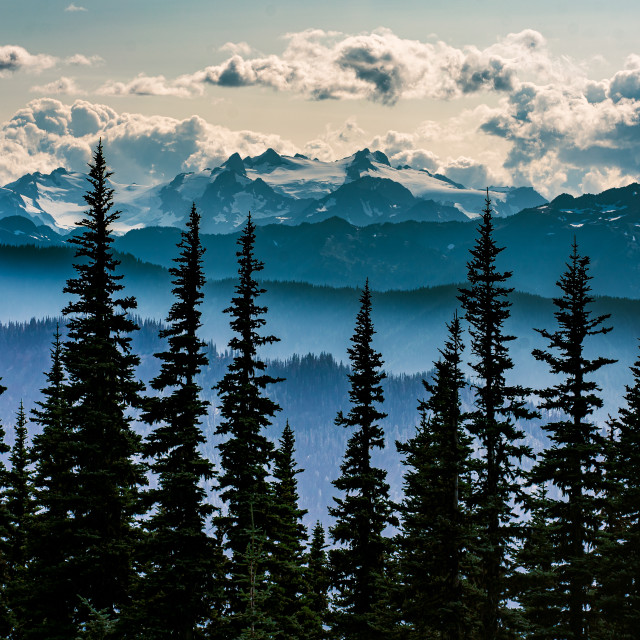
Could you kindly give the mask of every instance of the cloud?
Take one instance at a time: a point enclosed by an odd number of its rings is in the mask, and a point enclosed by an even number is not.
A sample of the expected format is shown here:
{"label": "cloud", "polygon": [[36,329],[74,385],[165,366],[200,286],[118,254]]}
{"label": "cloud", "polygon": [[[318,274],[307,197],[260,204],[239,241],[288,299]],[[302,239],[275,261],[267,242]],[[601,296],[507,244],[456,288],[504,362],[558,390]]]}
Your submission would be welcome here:
{"label": "cloud", "polygon": [[11,74],[24,71],[34,73],[39,73],[45,70],[53,68],[61,64],[76,66],[92,66],[104,62],[102,58],[96,55],[88,56],[81,54],[75,54],[63,59],[46,54],[32,54],[22,47],[14,45],[4,45],[0,47],[0,77],[6,77]]}
{"label": "cloud", "polygon": [[87,12],[88,10],[87,8],[82,6],[78,6],[73,3],[71,3],[63,10],[66,12]]}
{"label": "cloud", "polygon": [[119,113],[110,107],[79,99],[69,105],[52,98],[34,99],[0,127],[0,184],[4,184],[30,171],[50,171],[59,166],[84,172],[99,137],[103,140],[108,161],[116,173],[116,181],[147,184],[173,178],[179,172],[217,166],[235,152],[245,155],[257,155],[271,147],[282,153],[293,154],[300,149],[280,136],[245,130],[235,131],[209,123],[196,115],[182,120],[161,116],[146,116],[141,114]]}
{"label": "cloud", "polygon": [[22,47],[14,45],[5,45],[0,47],[0,77],[17,71],[40,72],[56,65],[57,61],[55,57],[44,54],[32,54]]}
{"label": "cloud", "polygon": [[179,81],[169,82],[163,75],[155,76],[148,76],[140,74],[128,83],[109,81],[96,90],[97,95],[118,96],[136,95],[141,96],[171,96],[183,98],[191,97],[195,94],[202,93],[201,87],[192,87]]}
{"label": "cloud", "polygon": [[44,85],[34,86],[30,88],[30,91],[35,93],[61,95],[79,95],[87,92],[80,89],[72,78],[63,76],[56,80],[55,80]]}
{"label": "cloud", "polygon": [[[226,43],[221,49],[232,54],[222,63],[179,77],[180,87],[190,86],[192,90],[207,85],[226,87],[260,86],[299,95],[312,100],[339,99],[344,100],[361,99],[392,105],[402,99],[452,99],[484,91],[511,92],[528,73],[544,79],[567,77],[574,68],[569,62],[552,60],[542,35],[532,29],[509,35],[483,50],[473,46],[457,48],[442,42],[432,43],[400,38],[388,29],[381,28],[370,33],[351,35],[316,28],[286,35],[287,46],[281,55],[253,55],[248,43]],[[135,92],[135,86],[130,83],[122,83],[122,91]]]}
{"label": "cloud", "polygon": [[98,65],[104,63],[104,59],[100,56],[96,55],[88,56],[81,54],[75,54],[75,55],[65,58],[64,62],[69,65],[82,66],[93,66]]}

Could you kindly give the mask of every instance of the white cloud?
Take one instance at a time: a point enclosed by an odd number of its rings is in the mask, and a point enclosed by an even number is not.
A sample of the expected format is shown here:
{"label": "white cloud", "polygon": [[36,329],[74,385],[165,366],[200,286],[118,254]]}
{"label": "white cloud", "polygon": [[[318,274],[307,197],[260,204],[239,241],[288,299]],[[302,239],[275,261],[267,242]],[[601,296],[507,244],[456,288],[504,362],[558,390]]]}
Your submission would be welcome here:
{"label": "white cloud", "polygon": [[98,65],[104,63],[104,59],[98,55],[86,56],[82,54],[76,54],[65,59],[64,62],[69,65],[82,66],[93,66]]}
{"label": "white cloud", "polygon": [[0,47],[0,77],[5,76],[9,73],[21,71],[36,72],[40,72],[56,65],[57,61],[55,57],[44,54],[32,54],[22,47],[14,45],[5,45]]}
{"label": "white cloud", "polygon": [[171,96],[183,98],[191,97],[195,94],[202,93],[201,88],[191,86],[181,83],[180,80],[169,82],[163,75],[155,76],[148,76],[140,74],[128,83],[109,81],[96,90],[97,95],[120,96],[132,95],[157,96]]}
{"label": "white cloud", "polygon": [[35,93],[59,95],[78,95],[86,93],[77,86],[73,78],[63,76],[58,79],[43,85],[30,87],[30,91]]}
{"label": "white cloud", "polygon": [[64,10],[66,12],[87,12],[88,10],[86,7],[82,6],[75,5],[74,3],[70,3]]}
{"label": "white cloud", "polygon": [[[221,49],[232,53],[228,59],[217,65],[213,65],[179,79],[183,86],[190,84],[193,88],[208,84],[226,87],[261,86],[301,95],[311,100],[334,99],[364,99],[391,105],[401,99],[422,98],[451,99],[482,91],[509,92],[517,85],[521,76],[533,75],[547,79],[565,77],[574,69],[566,60],[555,61],[549,56],[544,38],[536,31],[528,30],[509,35],[495,44],[482,50],[473,46],[457,48],[442,42],[432,43],[400,38],[390,30],[382,28],[372,32],[356,35],[313,29],[286,35],[287,45],[282,55],[252,55],[252,48],[246,43],[226,43]],[[129,87],[130,83],[123,83],[123,89]]]}
{"label": "white cloud", "polygon": [[109,165],[114,168],[116,181],[146,183],[172,178],[181,171],[196,170],[220,164],[236,151],[243,155],[257,155],[271,147],[282,153],[295,154],[299,149],[282,137],[247,130],[235,131],[209,123],[197,116],[181,120],[160,116],[146,116],[141,114],[119,113],[107,106],[77,99],[71,106],[50,98],[34,99],[0,127],[0,184],[5,184],[27,172],[50,171],[59,166],[84,172],[98,139],[102,138]]}

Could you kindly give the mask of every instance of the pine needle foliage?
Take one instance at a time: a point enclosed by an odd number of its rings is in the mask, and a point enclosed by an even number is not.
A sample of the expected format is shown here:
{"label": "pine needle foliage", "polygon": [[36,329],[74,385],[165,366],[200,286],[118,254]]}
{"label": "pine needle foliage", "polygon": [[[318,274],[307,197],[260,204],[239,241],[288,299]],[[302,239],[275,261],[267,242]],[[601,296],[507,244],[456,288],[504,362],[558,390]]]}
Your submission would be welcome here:
{"label": "pine needle foliage", "polygon": [[460,394],[466,383],[460,366],[463,348],[461,323],[456,314],[448,327],[449,333],[439,360],[434,363],[433,382],[422,381],[430,399],[419,403],[421,420],[415,436],[405,443],[396,442],[397,450],[405,456],[403,463],[407,468],[404,478],[404,499],[399,509],[402,522],[398,537],[400,586],[403,618],[409,626],[408,638],[432,637],[447,640],[460,640],[469,636],[475,625],[468,580],[472,555],[472,528],[469,510],[473,466],[471,440],[463,425]]}
{"label": "pine needle foliage", "polygon": [[147,399],[142,419],[154,427],[143,445],[143,453],[151,459],[150,470],[157,476],[157,488],[148,491],[145,497],[154,510],[144,525],[146,533],[142,555],[145,572],[140,594],[133,607],[147,638],[179,638],[186,640],[199,637],[213,605],[212,599],[218,584],[221,554],[206,532],[208,521],[214,510],[207,498],[203,483],[214,478],[213,464],[202,456],[200,448],[205,442],[200,421],[207,412],[208,402],[202,399],[197,377],[208,361],[204,350],[206,345],[198,336],[201,323],[202,288],[205,282],[202,264],[203,249],[199,233],[200,216],[193,204],[178,246],[179,254],[172,269],[174,302],[167,317],[167,328],[160,332],[160,338],[167,338],[168,350],[155,354],[161,363],[161,372],[151,381],[151,387],[160,394]]}
{"label": "pine needle foliage", "polygon": [[335,593],[332,632],[335,637],[353,640],[372,640],[385,637],[389,630],[382,628],[378,614],[381,603],[387,601],[386,567],[391,548],[389,539],[382,534],[388,525],[398,525],[389,496],[389,486],[386,481],[386,471],[373,465],[371,455],[373,448],[384,448],[384,432],[379,423],[386,415],[376,407],[384,401],[381,383],[384,377],[381,355],[372,347],[372,339],[375,332],[371,317],[371,293],[367,280],[360,299],[361,306],[356,318],[356,326],[348,352],[351,364],[349,397],[352,405],[347,415],[340,412],[335,421],[336,425],[352,430],[341,466],[341,476],[332,483],[343,497],[334,498],[335,506],[329,508],[330,515],[336,519],[329,531],[337,546],[330,551],[332,583]]}
{"label": "pine needle foliage", "polygon": [[[265,389],[280,380],[266,373],[266,364],[259,356],[259,349],[278,341],[275,336],[260,333],[266,322],[267,307],[258,304],[258,297],[267,291],[257,283],[256,274],[263,269],[263,263],[254,256],[255,234],[256,227],[249,215],[238,240],[238,281],[229,307],[224,310],[231,316],[230,326],[234,334],[228,344],[234,356],[227,372],[217,385],[221,420],[215,433],[227,438],[219,444],[221,474],[218,481],[221,498],[226,505],[226,513],[216,518],[216,524],[223,535],[225,548],[229,555],[226,597],[232,625],[235,617],[243,615],[247,600],[240,596],[246,576],[244,558],[250,548],[255,563],[264,557],[256,551],[257,540],[268,537],[268,515],[271,492],[268,477],[274,454],[274,447],[264,432],[280,407],[266,395]],[[266,567],[254,568],[252,580],[264,575]]]}
{"label": "pine needle foliage", "polygon": [[475,408],[470,412],[469,430],[481,446],[481,465],[474,482],[472,503],[478,532],[477,549],[480,564],[475,581],[480,594],[481,640],[496,640],[510,637],[513,610],[508,608],[509,584],[514,572],[513,557],[522,532],[512,505],[523,500],[521,462],[531,451],[523,442],[524,435],[517,423],[519,419],[531,417],[524,400],[529,390],[507,384],[507,376],[513,367],[508,344],[516,338],[506,333],[505,324],[510,316],[509,294],[514,290],[506,285],[512,273],[498,270],[497,258],[504,249],[497,246],[494,236],[494,226],[491,205],[487,190],[486,206],[478,226],[478,235],[467,266],[468,285],[458,290],[470,336],[471,367],[475,375],[473,386]]}
{"label": "pine needle foliage", "polygon": [[[102,146],[99,142],[89,168],[89,190],[84,197],[88,207],[79,225],[81,232],[68,241],[76,246],[75,276],[69,279],[63,291],[73,297],[62,312],[67,317],[68,337],[64,344],[62,358],[68,378],[65,390],[73,439],[74,484],[70,509],[73,515],[74,554],[70,559],[73,587],[78,596],[86,599],[96,611],[112,612],[121,609],[129,600],[133,574],[132,559],[137,536],[133,520],[140,510],[139,487],[145,483],[144,467],[136,458],[140,452],[140,438],[132,429],[131,407],[139,407],[142,385],[135,379],[135,367],[140,359],[131,351],[131,335],[138,327],[129,314],[136,308],[135,299],[123,295],[122,275],[117,274],[119,263],[111,250],[113,225],[117,220],[120,212],[113,210],[113,191],[107,182],[111,174],[107,169]],[[78,623],[83,621],[85,607],[78,609]]]}
{"label": "pine needle foliage", "polygon": [[603,526],[603,502],[607,480],[602,468],[606,447],[605,439],[595,421],[590,418],[595,409],[602,407],[598,384],[592,379],[592,375],[615,360],[604,357],[589,358],[586,354],[587,340],[591,337],[608,333],[612,328],[603,325],[610,315],[594,316],[589,308],[594,299],[590,294],[589,258],[579,254],[575,239],[566,269],[557,283],[563,295],[554,299],[556,331],[537,330],[548,343],[547,350],[535,349],[532,356],[548,365],[550,372],[559,378],[558,383],[538,392],[543,400],[541,408],[557,413],[559,418],[544,424],[552,445],[541,454],[531,476],[533,483],[554,485],[560,493],[558,498],[548,497],[538,505],[547,521],[552,550],[553,572],[557,580],[549,605],[557,609],[559,614],[554,626],[555,634],[581,640],[589,639],[595,610],[592,585],[596,574],[595,551],[600,541],[600,531]]}

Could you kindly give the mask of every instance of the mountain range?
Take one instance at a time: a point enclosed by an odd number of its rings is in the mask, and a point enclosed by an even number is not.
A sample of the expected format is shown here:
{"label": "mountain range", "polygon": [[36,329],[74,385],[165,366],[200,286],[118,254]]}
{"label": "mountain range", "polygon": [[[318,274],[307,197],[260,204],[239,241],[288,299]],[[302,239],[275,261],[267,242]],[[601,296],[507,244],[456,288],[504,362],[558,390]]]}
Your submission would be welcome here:
{"label": "mountain range", "polygon": [[[477,216],[484,206],[486,191],[467,188],[441,175],[407,166],[392,167],[384,153],[365,149],[336,162],[325,162],[300,155],[284,157],[271,149],[258,156],[241,158],[236,152],[218,167],[197,172],[181,173],[167,183],[144,185],[113,182],[116,206],[123,212],[114,229],[121,233],[136,228],[155,226],[182,226],[192,203],[196,204],[202,216],[202,231],[206,233],[228,233],[237,230],[249,212],[259,224],[277,223],[294,226],[303,222],[318,222],[337,216],[357,226],[379,222],[422,221],[467,221]],[[30,173],[0,188],[0,218],[18,215],[30,219],[37,226],[45,225],[63,234],[69,232],[81,218],[85,205],[83,197],[87,187],[86,175],[59,168],[48,174]],[[511,215],[526,207],[536,206],[547,202],[534,189],[489,187],[489,196],[499,217]]]}

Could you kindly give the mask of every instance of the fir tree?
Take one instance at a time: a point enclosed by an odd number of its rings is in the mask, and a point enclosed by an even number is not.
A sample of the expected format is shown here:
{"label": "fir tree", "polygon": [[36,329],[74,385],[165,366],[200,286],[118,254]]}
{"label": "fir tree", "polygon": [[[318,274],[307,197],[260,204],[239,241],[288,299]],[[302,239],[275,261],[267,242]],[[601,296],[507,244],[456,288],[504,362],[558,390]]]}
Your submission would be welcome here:
{"label": "fir tree", "polygon": [[33,421],[42,428],[41,433],[33,438],[32,459],[35,464],[34,479],[34,494],[37,511],[32,520],[28,542],[30,561],[26,575],[27,592],[23,630],[24,638],[30,640],[67,640],[74,636],[73,611],[79,605],[68,561],[75,551],[70,516],[74,487],[71,428],[69,422],[68,407],[64,393],[65,376],[61,358],[61,335],[57,326],[51,354],[51,367],[46,376],[47,386],[42,389],[43,400],[37,402],[38,408],[33,410]]}
{"label": "fir tree", "polygon": [[306,555],[306,565],[304,575],[305,591],[303,597],[302,638],[309,640],[324,640],[327,636],[323,626],[329,622],[329,603],[328,592],[330,582],[323,525],[318,521],[313,529],[311,542]]}
{"label": "fir tree", "polygon": [[332,539],[339,546],[330,552],[330,558],[336,610],[334,615],[333,634],[338,638],[353,640],[372,640],[385,637],[388,630],[381,628],[379,616],[380,604],[388,598],[386,579],[386,567],[391,542],[382,535],[388,525],[397,525],[389,495],[385,471],[372,465],[371,450],[384,447],[384,432],[378,422],[386,416],[376,406],[384,401],[381,382],[385,375],[380,369],[382,365],[381,354],[374,350],[371,343],[375,332],[371,318],[371,294],[367,280],[360,299],[361,307],[357,315],[355,331],[351,341],[353,346],[348,349],[352,369],[349,375],[351,408],[346,417],[341,411],[336,418],[336,425],[355,430],[349,439],[341,468],[342,475],[332,483],[344,496],[333,500],[337,504],[328,511],[337,520],[330,530]]}
{"label": "fir tree", "polygon": [[409,638],[431,637],[446,640],[461,640],[469,635],[475,624],[464,577],[469,573],[471,537],[471,528],[468,514],[471,476],[473,466],[471,440],[463,426],[460,393],[466,384],[461,369],[462,342],[460,321],[456,315],[448,327],[449,335],[439,361],[434,363],[435,371],[432,383],[422,381],[430,399],[419,403],[421,422],[415,436],[406,443],[396,443],[399,452],[407,456],[402,462],[409,468],[404,477],[405,498],[400,507],[402,526],[398,539],[403,619],[410,625]]}
{"label": "fir tree", "polygon": [[478,230],[478,236],[468,263],[468,286],[460,289],[459,296],[469,328],[471,353],[475,358],[470,364],[475,374],[475,408],[470,414],[469,430],[478,440],[482,449],[481,465],[473,488],[474,517],[478,528],[478,551],[480,566],[475,579],[480,593],[481,639],[495,640],[509,634],[511,610],[507,608],[508,584],[514,569],[512,561],[516,541],[522,536],[512,504],[522,500],[520,461],[531,452],[522,442],[523,433],[516,424],[517,419],[532,416],[522,401],[527,390],[507,385],[506,376],[513,367],[507,345],[516,338],[505,333],[505,324],[510,315],[509,295],[513,290],[505,285],[512,273],[497,270],[496,259],[502,251],[495,243],[491,204],[487,191],[486,205]]}
{"label": "fir tree", "polygon": [[[263,263],[254,257],[255,228],[250,215],[238,241],[238,282],[230,306],[224,311],[231,315],[230,327],[235,334],[228,343],[234,357],[227,372],[216,387],[220,398],[219,410],[222,419],[215,433],[227,437],[219,446],[221,472],[219,480],[220,495],[227,507],[226,514],[217,518],[216,523],[225,537],[225,546],[230,556],[226,595],[235,630],[233,618],[243,615],[247,600],[240,597],[241,583],[246,580],[244,556],[251,547],[255,562],[263,556],[255,554],[255,540],[268,535],[268,514],[270,495],[268,476],[274,448],[264,433],[271,419],[280,408],[275,402],[265,395],[265,388],[279,380],[265,373],[266,365],[258,356],[258,349],[278,340],[272,335],[261,335],[260,330],[265,324],[266,307],[258,305],[257,298],[266,291],[255,280],[256,273],[263,269]],[[253,579],[263,575],[266,567],[253,570]],[[257,589],[261,594],[264,590],[258,584]]]}
{"label": "fir tree", "polygon": [[640,626],[640,356],[631,368],[633,384],[626,387],[625,406],[620,409],[619,416],[611,425],[612,436],[609,441],[607,451],[607,462],[610,470],[606,506],[613,515],[608,522],[603,543],[600,548],[598,574],[599,584],[597,605],[600,621],[610,634],[597,637],[630,640],[635,639]]}
{"label": "fir tree", "polygon": [[268,567],[271,586],[270,597],[267,603],[268,609],[274,620],[277,630],[275,637],[280,640],[303,640],[302,617],[304,582],[304,545],[307,535],[302,520],[307,511],[300,508],[296,476],[303,471],[296,468],[295,457],[295,436],[287,420],[278,448],[275,453],[269,531],[271,541]]}
{"label": "fir tree", "polygon": [[[0,635],[7,638],[13,626],[13,622],[6,595],[6,586],[9,580],[8,549],[11,531],[11,526],[10,519],[6,503],[6,496],[8,480],[7,470],[2,457],[0,457]],[[0,455],[4,456],[10,451],[10,447],[6,444],[6,436],[4,428],[0,422]],[[0,384],[0,395],[6,391],[6,387]]]}
{"label": "fir tree", "polygon": [[141,621],[145,636],[151,638],[180,638],[187,640],[200,636],[203,625],[210,612],[216,581],[220,556],[206,532],[207,521],[213,510],[200,483],[213,479],[213,465],[200,454],[199,447],[206,441],[200,426],[201,418],[206,415],[208,403],[201,398],[201,388],[197,382],[197,376],[208,361],[204,351],[205,343],[198,338],[201,321],[202,288],[205,282],[202,266],[203,250],[199,234],[200,217],[194,205],[178,246],[180,253],[170,271],[173,279],[175,301],[167,317],[167,328],[160,332],[160,338],[168,338],[168,350],[155,355],[162,362],[161,371],[150,385],[161,395],[147,399],[143,420],[155,427],[144,444],[144,454],[152,459],[150,469],[157,476],[158,486],[147,494],[146,498],[155,509],[145,524],[147,534],[144,544],[145,575],[140,598],[132,606]]}
{"label": "fir tree", "polygon": [[599,541],[599,531],[602,526],[602,495],[606,482],[601,469],[604,442],[597,426],[589,417],[603,403],[597,394],[599,387],[590,377],[602,367],[615,361],[605,357],[587,358],[585,353],[586,341],[589,337],[609,332],[610,328],[603,325],[609,315],[593,316],[589,306],[593,300],[589,292],[588,257],[579,255],[575,240],[567,269],[558,282],[562,296],[554,299],[555,315],[558,327],[556,331],[537,330],[548,342],[548,350],[536,349],[533,357],[548,364],[551,372],[560,378],[557,384],[538,392],[543,400],[541,407],[557,413],[558,418],[544,425],[552,445],[542,453],[531,475],[535,484],[549,483],[557,488],[559,497],[548,496],[537,506],[549,524],[547,531],[551,544],[551,558],[555,584],[548,606],[557,609],[558,616],[553,627],[555,636],[580,640],[589,638],[593,608],[592,585],[595,575],[593,552]]}
{"label": "fir tree", "polygon": [[33,491],[30,474],[29,463],[30,454],[27,431],[27,420],[21,400],[16,419],[14,444],[8,457],[12,468],[8,474],[7,491],[7,505],[10,527],[10,534],[7,547],[7,560],[8,574],[7,595],[14,622],[13,638],[22,638],[22,627],[25,616],[26,574],[28,559],[27,538],[29,533],[34,512]]}
{"label": "fir tree", "polygon": [[[63,361],[68,377],[65,393],[73,436],[74,488],[70,508],[73,514],[74,553],[70,559],[75,593],[88,601],[95,610],[109,612],[121,609],[128,601],[132,576],[132,557],[136,535],[133,525],[134,517],[139,510],[138,487],[145,482],[143,467],[135,458],[140,450],[140,439],[132,429],[129,408],[139,405],[140,384],[135,380],[134,369],[140,360],[131,350],[131,333],[138,328],[128,314],[137,307],[134,299],[122,296],[122,276],[116,274],[119,264],[111,250],[113,223],[119,218],[119,211],[113,211],[113,190],[107,185],[111,173],[107,171],[101,142],[94,153],[89,175],[90,190],[85,196],[88,209],[79,225],[83,231],[69,241],[76,245],[75,277],[69,279],[64,290],[75,298],[62,310],[67,317],[68,337],[63,349]],[[82,623],[85,607],[78,609],[78,621]]]}

